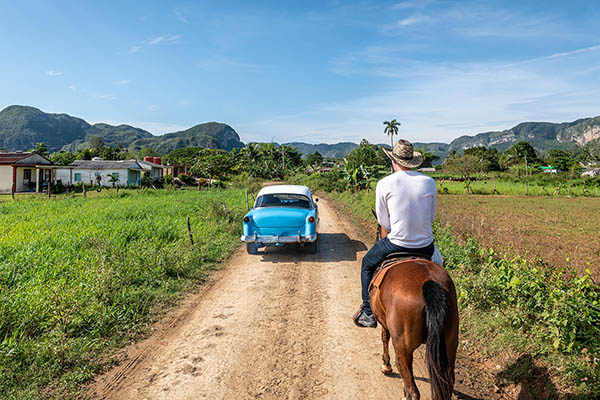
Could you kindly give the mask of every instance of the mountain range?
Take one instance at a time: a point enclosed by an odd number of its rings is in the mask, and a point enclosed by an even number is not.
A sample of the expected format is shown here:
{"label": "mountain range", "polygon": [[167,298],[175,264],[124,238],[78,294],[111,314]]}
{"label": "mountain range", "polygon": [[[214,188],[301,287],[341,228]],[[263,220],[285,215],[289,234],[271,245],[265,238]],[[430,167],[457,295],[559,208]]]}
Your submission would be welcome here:
{"label": "mountain range", "polygon": [[[131,150],[138,150],[145,147],[152,148],[157,155],[164,154],[179,148],[195,146],[228,150],[245,146],[235,130],[227,124],[212,122],[196,125],[186,130],[155,136],[145,130],[127,125],[115,126],[103,123],[90,124],[82,119],[65,114],[50,114],[33,107],[14,105],[0,111],[0,147],[8,151],[23,151],[34,148],[40,142],[44,142],[51,152],[62,150],[74,151],[84,148],[92,136],[100,136],[106,145],[114,146],[118,144]],[[415,142],[414,146],[439,155],[442,160],[452,151],[460,152],[470,147],[479,146],[491,147],[503,151],[520,141],[527,141],[540,152],[545,152],[551,149],[574,149],[586,146],[600,147],[600,116],[563,123],[535,122],[524,122],[506,130],[480,133],[474,136],[460,136],[449,143],[433,142]],[[334,144],[312,144],[300,142],[284,143],[296,147],[302,154],[311,154],[317,151],[324,157],[344,157],[359,145],[351,142],[342,142]]]}
{"label": "mountain range", "polygon": [[238,134],[229,125],[213,122],[203,123],[182,131],[156,136],[142,129],[123,124],[117,126],[101,123],[91,125],[82,119],[65,114],[56,114],[46,113],[34,107],[14,105],[6,108],[0,112],[0,147],[8,151],[24,151],[34,148],[41,142],[45,143],[50,152],[62,150],[75,151],[86,147],[87,141],[93,136],[98,136],[102,138],[105,144],[110,146],[121,145],[131,150],[138,150],[145,147],[150,147],[158,154],[164,154],[178,148],[196,146],[229,150],[243,146]]}

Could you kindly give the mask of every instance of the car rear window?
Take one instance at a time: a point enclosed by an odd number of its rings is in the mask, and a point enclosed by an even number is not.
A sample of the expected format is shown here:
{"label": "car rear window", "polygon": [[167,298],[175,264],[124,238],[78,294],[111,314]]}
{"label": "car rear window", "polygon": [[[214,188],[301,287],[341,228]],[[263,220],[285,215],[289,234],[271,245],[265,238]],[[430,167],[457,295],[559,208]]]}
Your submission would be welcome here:
{"label": "car rear window", "polygon": [[310,208],[310,200],[306,196],[298,194],[266,194],[258,198],[256,202],[256,207],[283,207],[306,208]]}

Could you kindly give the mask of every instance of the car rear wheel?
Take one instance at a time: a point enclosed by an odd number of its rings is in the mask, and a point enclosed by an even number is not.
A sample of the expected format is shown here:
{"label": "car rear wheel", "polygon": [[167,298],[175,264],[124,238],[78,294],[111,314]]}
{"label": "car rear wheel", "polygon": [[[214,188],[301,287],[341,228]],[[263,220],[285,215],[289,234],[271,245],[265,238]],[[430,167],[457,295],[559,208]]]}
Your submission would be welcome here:
{"label": "car rear wheel", "polygon": [[317,253],[318,249],[318,240],[313,241],[315,242],[307,243],[305,246],[306,250],[309,254],[313,254]]}
{"label": "car rear wheel", "polygon": [[255,243],[246,243],[246,249],[248,254],[254,255],[258,254],[258,245]]}

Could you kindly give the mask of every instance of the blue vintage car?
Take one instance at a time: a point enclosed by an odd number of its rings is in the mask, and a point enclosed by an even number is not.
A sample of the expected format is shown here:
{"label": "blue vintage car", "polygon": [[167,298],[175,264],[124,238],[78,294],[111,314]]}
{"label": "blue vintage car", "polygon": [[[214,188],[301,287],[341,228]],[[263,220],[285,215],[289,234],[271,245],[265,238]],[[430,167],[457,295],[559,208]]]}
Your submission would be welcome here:
{"label": "blue vintage car", "polygon": [[317,199],[313,200],[311,191],[306,186],[292,185],[275,185],[266,187],[260,190],[253,207],[243,218],[243,233],[241,240],[245,242],[249,254],[257,254],[259,247],[268,246],[280,246],[291,243],[297,243],[312,253],[317,253],[317,234],[318,216]]}

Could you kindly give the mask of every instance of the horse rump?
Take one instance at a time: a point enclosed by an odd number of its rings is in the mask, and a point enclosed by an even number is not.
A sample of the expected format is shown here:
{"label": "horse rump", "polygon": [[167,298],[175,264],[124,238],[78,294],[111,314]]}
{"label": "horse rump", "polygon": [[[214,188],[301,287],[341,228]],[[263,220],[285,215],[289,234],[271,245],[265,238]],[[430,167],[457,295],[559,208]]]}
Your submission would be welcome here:
{"label": "horse rump", "polygon": [[426,317],[427,336],[426,343],[426,360],[430,377],[430,382],[432,393],[432,398],[436,400],[451,400],[453,384],[449,372],[445,338],[446,320],[449,304],[449,293],[437,282],[431,280],[424,283],[422,287],[422,291],[424,298]]}

